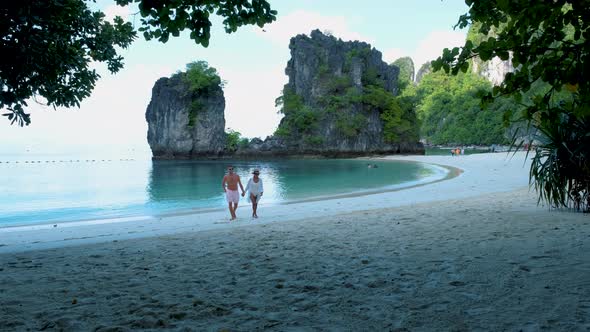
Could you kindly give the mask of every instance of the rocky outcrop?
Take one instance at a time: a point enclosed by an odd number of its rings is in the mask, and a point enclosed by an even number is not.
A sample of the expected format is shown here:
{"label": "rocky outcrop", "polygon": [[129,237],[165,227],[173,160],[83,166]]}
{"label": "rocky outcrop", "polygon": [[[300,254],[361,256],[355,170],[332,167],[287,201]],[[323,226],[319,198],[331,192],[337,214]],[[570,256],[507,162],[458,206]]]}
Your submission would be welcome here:
{"label": "rocky outcrop", "polygon": [[[226,144],[224,111],[225,103],[221,81],[213,68],[212,85],[208,87],[201,87],[199,76],[193,72],[179,73],[169,78],[160,78],[152,89],[152,98],[145,115],[148,125],[148,140],[154,159],[174,159],[230,157],[267,157],[308,155],[333,157],[401,153],[424,153],[423,145],[418,142],[418,129],[414,109],[401,107],[397,102],[399,67],[383,62],[381,53],[362,41],[346,42],[315,30],[310,36],[299,35],[291,39],[290,47],[292,59],[287,63],[286,74],[290,77],[279,100],[283,103],[282,111],[285,115],[274,135],[264,140],[254,139],[246,146],[242,144]],[[211,72],[205,62],[194,62],[190,68],[200,70],[203,75]]]}
{"label": "rocky outcrop", "polygon": [[485,78],[489,81],[495,86],[500,85],[504,80],[506,73],[514,72],[514,68],[512,65],[512,56],[510,56],[508,60],[501,60],[500,58],[496,57],[488,61],[483,62],[478,58],[474,58],[472,62],[472,68],[473,72]]}
{"label": "rocky outcrop", "polygon": [[397,78],[399,74],[399,68],[385,63],[380,52],[363,42],[345,42],[332,36],[326,35],[315,29],[310,36],[300,35],[292,38],[290,43],[291,57],[285,71],[289,78],[288,84],[284,85],[282,100],[284,117],[280,123],[275,136],[250,148],[260,152],[274,149],[274,154],[340,156],[393,153],[423,153],[423,148],[416,138],[409,139],[401,136],[397,140],[385,135],[383,115],[385,110],[377,106],[378,101],[373,102],[368,99],[367,91],[374,91],[381,98],[393,98],[397,93]]}
{"label": "rocky outcrop", "polygon": [[415,76],[415,83],[418,84],[419,84],[424,76],[432,72],[431,62],[427,62],[423,64],[417,72]]}
{"label": "rocky outcrop", "polygon": [[399,81],[408,82],[414,82],[415,72],[414,63],[411,57],[402,57],[397,59],[391,64],[397,66],[400,70]]}
{"label": "rocky outcrop", "polygon": [[225,146],[225,120],[224,116],[225,100],[223,91],[219,85],[213,85],[196,93],[191,93],[188,84],[177,74],[170,78],[161,78],[155,84],[152,90],[152,97],[146,112],[146,118],[148,125],[148,140],[154,159],[179,159],[217,156],[223,153]]}
{"label": "rocky outcrop", "polygon": [[[504,80],[506,73],[514,72],[515,68],[512,64],[512,53],[510,52],[507,60],[502,60],[497,57],[495,57],[487,61],[483,61],[478,57],[471,58],[471,68],[473,73],[475,73],[491,82],[495,86],[500,85]],[[485,34],[481,32],[481,23],[475,23],[470,26],[467,37],[468,40],[477,45],[487,40],[491,37],[496,38],[498,37],[498,28],[493,27]]]}

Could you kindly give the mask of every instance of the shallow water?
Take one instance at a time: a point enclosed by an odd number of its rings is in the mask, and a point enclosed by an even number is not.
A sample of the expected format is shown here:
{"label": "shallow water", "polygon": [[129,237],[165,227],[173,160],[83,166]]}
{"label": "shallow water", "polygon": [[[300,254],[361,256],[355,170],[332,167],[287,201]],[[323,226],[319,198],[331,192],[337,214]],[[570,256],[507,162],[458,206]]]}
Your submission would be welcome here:
{"label": "shallow water", "polygon": [[[368,161],[343,159],[318,160],[234,161],[154,161],[146,159],[82,159],[78,161],[66,158],[58,160],[43,160],[39,162],[0,163],[0,226],[46,222],[69,221],[89,219],[104,219],[127,216],[159,214],[187,210],[215,208],[225,208],[225,202],[221,182],[229,163],[234,165],[245,186],[254,168],[260,168],[265,190],[261,204],[278,204],[290,201],[380,189],[392,189],[441,178],[446,175],[446,170],[430,165],[410,162],[388,161],[369,162],[379,167],[367,168]],[[241,204],[248,204],[244,198]]]}

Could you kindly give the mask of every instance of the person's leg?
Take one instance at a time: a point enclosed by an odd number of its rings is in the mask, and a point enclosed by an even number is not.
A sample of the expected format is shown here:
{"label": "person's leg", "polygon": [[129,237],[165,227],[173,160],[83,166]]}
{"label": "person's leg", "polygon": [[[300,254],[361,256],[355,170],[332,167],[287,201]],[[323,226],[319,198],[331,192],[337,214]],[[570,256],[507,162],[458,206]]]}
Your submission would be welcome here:
{"label": "person's leg", "polygon": [[250,199],[252,203],[252,207],[253,211],[252,216],[255,217],[256,217],[256,204],[257,206],[256,196],[252,194],[250,194]]}
{"label": "person's leg", "polygon": [[229,209],[231,218],[232,221],[235,217],[234,216],[234,211],[232,206],[232,202],[228,202]]}
{"label": "person's leg", "polygon": [[253,209],[254,217],[257,218],[258,218],[257,213],[257,207],[258,203],[254,203],[253,205]]}
{"label": "person's leg", "polygon": [[233,207],[233,218],[236,219],[237,217],[236,212],[238,205],[238,203],[232,203],[234,204]]}

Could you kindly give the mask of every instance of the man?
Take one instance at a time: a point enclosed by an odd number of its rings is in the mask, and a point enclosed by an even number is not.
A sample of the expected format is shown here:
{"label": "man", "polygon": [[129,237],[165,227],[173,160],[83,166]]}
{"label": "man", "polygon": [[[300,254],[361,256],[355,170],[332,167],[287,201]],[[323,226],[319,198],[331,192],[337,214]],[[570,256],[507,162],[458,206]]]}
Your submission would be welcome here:
{"label": "man", "polygon": [[227,166],[228,174],[223,177],[222,186],[226,195],[226,199],[227,199],[231,216],[231,221],[236,219],[236,212],[238,205],[239,199],[238,184],[242,192],[243,196],[245,192],[242,184],[239,175],[235,174],[233,166]]}

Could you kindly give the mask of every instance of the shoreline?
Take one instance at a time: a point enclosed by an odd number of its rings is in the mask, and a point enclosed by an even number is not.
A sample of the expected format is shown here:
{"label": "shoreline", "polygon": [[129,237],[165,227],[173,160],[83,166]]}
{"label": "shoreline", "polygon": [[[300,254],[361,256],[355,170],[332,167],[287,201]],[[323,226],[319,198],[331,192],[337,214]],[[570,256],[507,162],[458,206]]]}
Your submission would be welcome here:
{"label": "shoreline", "polygon": [[[374,158],[376,160],[390,160],[413,161],[448,166],[464,170],[461,175],[451,179],[396,191],[382,192],[359,196],[355,195],[328,200],[319,200],[268,206],[260,205],[261,218],[254,220],[249,218],[250,206],[244,203],[238,210],[238,221],[229,224],[225,209],[196,214],[191,213],[167,216],[145,216],[135,220],[127,220],[105,224],[99,221],[76,223],[47,224],[9,228],[0,228],[0,252],[15,252],[112,241],[174,234],[185,232],[196,232],[214,229],[232,229],[238,227],[332,215],[367,210],[389,208],[428,202],[432,202],[472,197],[487,193],[510,191],[528,186],[528,169],[519,166],[517,160],[506,160],[506,155],[493,153],[468,155],[456,157],[444,156],[404,156],[398,155]],[[524,162],[524,153],[517,153],[514,158]]]}
{"label": "shoreline", "polygon": [[[133,220],[146,220],[156,218],[163,218],[179,216],[185,216],[202,214],[212,212],[226,211],[227,207],[204,207],[202,208],[182,209],[150,214],[137,214],[123,215],[106,218],[97,217],[63,221],[39,221],[26,223],[13,223],[4,225],[0,225],[0,233],[5,232],[10,232],[17,229],[40,229],[63,225],[69,227],[73,225],[82,226],[86,224],[106,224],[130,221]],[[354,197],[397,191],[408,189],[450,179],[459,175],[464,171],[450,166],[426,163],[421,163],[433,168],[435,173],[437,168],[446,170],[446,176],[438,178],[435,174],[419,180],[408,181],[400,184],[390,185],[376,188],[359,190],[343,194],[330,194],[314,196],[310,198],[298,198],[280,202],[263,204],[266,206],[277,206],[336,199]],[[365,157],[353,159],[380,161],[389,161],[376,157]],[[395,160],[399,162],[414,162],[409,160]]]}
{"label": "shoreline", "polygon": [[[466,170],[462,175],[447,181],[396,192],[284,206],[280,209],[261,207],[261,219],[219,224],[215,228],[200,227],[199,221],[187,215],[155,222],[134,222],[107,225],[111,232],[97,239],[90,226],[69,228],[75,238],[38,243],[30,249],[0,254],[0,326],[10,330],[118,331],[163,329],[179,331],[329,330],[346,331],[580,331],[590,329],[590,221],[586,214],[554,210],[536,204],[536,195],[528,190],[527,169],[520,160],[480,156],[449,161]],[[67,229],[58,229],[9,235],[32,241],[31,236],[40,233],[44,242],[51,233],[64,237]]]}

